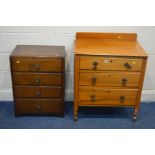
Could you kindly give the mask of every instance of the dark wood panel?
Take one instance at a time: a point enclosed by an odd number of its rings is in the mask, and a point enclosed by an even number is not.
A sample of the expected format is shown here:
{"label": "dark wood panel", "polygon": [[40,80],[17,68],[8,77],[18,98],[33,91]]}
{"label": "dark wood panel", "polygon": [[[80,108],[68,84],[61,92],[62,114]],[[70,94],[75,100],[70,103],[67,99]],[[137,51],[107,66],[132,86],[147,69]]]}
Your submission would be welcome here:
{"label": "dark wood panel", "polygon": [[53,86],[51,85],[55,86],[57,85],[59,86],[63,84],[62,74],[60,73],[12,73],[13,80],[13,84],[16,85],[33,85],[42,86],[40,85],[47,86]]}
{"label": "dark wood panel", "polygon": [[63,46],[55,46],[39,45],[17,45],[13,52],[11,56],[13,58],[54,58],[59,57],[64,58],[65,54],[65,47]]}
{"label": "dark wood panel", "polygon": [[59,72],[63,71],[62,59],[60,58],[43,59],[23,59],[17,58],[15,59],[11,59],[12,71],[25,72],[53,72]]}
{"label": "dark wood panel", "polygon": [[50,99],[46,100],[42,99],[16,99],[15,102],[15,106],[16,116],[20,115],[37,114],[58,114],[63,115],[64,113],[64,104],[62,100],[56,99],[58,100]]}
{"label": "dark wood panel", "polygon": [[62,46],[52,46],[30,45],[17,45],[13,52],[10,56],[10,60],[12,80],[13,88],[13,95],[15,103],[15,112],[17,116],[22,115],[27,115],[31,114],[34,115],[38,114],[40,115],[47,114],[47,115],[51,114],[64,115],[64,88],[65,66],[65,59],[64,61],[65,53],[65,48]]}
{"label": "dark wood panel", "polygon": [[14,94],[16,98],[62,98],[63,94],[63,89],[60,87],[53,87],[45,86],[47,87],[43,86],[15,86],[14,89]]}

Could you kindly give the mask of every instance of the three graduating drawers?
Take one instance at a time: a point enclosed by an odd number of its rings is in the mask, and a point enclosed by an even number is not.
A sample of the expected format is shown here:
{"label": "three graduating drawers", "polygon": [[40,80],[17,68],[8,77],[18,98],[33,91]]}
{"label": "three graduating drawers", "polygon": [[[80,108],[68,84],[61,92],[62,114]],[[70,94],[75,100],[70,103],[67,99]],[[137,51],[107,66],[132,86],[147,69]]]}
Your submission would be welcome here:
{"label": "three graduating drawers", "polygon": [[[95,105],[102,105],[100,104],[109,105],[135,105],[136,103],[136,98],[137,96],[140,79],[140,72],[142,67],[142,63],[141,59],[135,59],[123,58],[119,57],[117,58],[100,56],[100,57],[96,56],[90,57],[84,56],[83,58],[81,55],[80,60],[79,85],[79,105]],[[128,63],[129,64],[131,68],[129,68],[124,64]],[[94,65],[95,61],[97,65]]]}
{"label": "three graduating drawers", "polygon": [[18,117],[18,115],[37,114],[48,114],[64,115],[64,74],[65,76],[64,69],[64,59],[65,51],[64,47],[58,46],[48,46],[26,45],[18,45],[13,52],[10,57],[11,71],[12,76],[13,92],[14,99],[15,105],[15,113]]}
{"label": "three graduating drawers", "polygon": [[105,33],[77,33],[75,44],[75,60],[74,93],[74,119],[77,120],[78,110],[79,106],[112,106],[116,107],[121,106],[129,106],[134,107],[134,112],[133,119],[136,120],[139,107],[145,70],[146,66],[147,56],[141,47],[136,40],[137,36],[136,34],[127,34]]}

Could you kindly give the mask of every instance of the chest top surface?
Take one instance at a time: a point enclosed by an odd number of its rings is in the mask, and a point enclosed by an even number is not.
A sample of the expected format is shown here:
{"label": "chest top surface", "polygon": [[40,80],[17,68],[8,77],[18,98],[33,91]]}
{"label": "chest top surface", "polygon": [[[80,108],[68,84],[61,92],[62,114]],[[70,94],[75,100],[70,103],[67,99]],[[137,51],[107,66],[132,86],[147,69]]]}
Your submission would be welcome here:
{"label": "chest top surface", "polygon": [[96,33],[90,32],[92,33],[86,32],[79,32],[76,34],[75,47],[75,54],[84,55],[100,55],[119,56],[124,56],[147,57],[147,55],[143,49],[140,45],[137,40],[137,34],[133,33]]}
{"label": "chest top surface", "polygon": [[63,46],[50,46],[34,45],[17,45],[12,54],[11,53],[11,57],[16,58],[16,57],[25,58],[47,58],[64,57],[65,55],[65,47]]}

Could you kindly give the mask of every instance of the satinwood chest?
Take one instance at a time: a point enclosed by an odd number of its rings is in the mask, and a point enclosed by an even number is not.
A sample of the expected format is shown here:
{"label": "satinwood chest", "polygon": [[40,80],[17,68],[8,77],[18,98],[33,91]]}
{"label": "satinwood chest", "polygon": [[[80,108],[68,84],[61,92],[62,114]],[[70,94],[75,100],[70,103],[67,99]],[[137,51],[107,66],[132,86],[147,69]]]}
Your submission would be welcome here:
{"label": "satinwood chest", "polygon": [[15,112],[16,116],[23,115],[32,114],[36,115],[37,114],[47,114],[47,115],[51,114],[62,115],[63,117],[64,111],[64,74],[65,76],[64,66],[65,48],[60,46],[50,46],[28,45],[17,45],[10,57],[11,71],[12,76],[13,94],[15,106]]}
{"label": "satinwood chest", "polygon": [[75,68],[74,83],[74,119],[77,120],[78,116],[78,111],[79,107],[84,106],[94,106],[99,107],[104,106],[121,107],[133,107],[134,109],[133,120],[136,120],[140,104],[140,101],[143,83],[146,65],[147,60],[147,56],[137,40],[137,34],[131,33],[86,33],[77,33],[76,35],[74,55],[75,60],[74,64]]}

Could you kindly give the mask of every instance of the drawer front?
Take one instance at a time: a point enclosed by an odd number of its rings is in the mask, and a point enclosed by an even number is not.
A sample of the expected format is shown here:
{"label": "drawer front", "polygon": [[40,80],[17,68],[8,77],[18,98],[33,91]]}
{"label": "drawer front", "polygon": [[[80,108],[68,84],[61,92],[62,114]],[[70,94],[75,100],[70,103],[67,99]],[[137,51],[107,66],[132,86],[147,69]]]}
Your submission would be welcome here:
{"label": "drawer front", "polygon": [[140,78],[140,73],[136,72],[108,72],[104,73],[88,72],[81,72],[79,78],[79,85],[102,86],[117,86],[126,87],[124,86],[131,87],[138,87]]}
{"label": "drawer front", "polygon": [[27,72],[27,71],[32,72],[62,72],[63,69],[62,64],[62,59],[60,58],[55,58],[51,59],[12,59],[11,61],[12,71]]}
{"label": "drawer front", "polygon": [[61,87],[46,87],[42,86],[36,87],[38,86],[24,86],[26,87],[20,86],[15,86],[14,89],[14,96],[17,98],[62,98],[63,94],[62,96],[63,92]]}
{"label": "drawer front", "polygon": [[123,58],[106,57],[100,56],[101,57],[97,56],[81,56],[80,59],[80,69],[95,70],[116,70],[133,71],[140,71],[142,69],[142,65],[143,59],[139,59],[125,58],[121,57]]}
{"label": "drawer front", "polygon": [[14,73],[12,74],[13,80],[13,84],[16,85],[33,85],[42,86],[40,85],[45,86],[58,86],[62,85],[62,74],[58,73],[53,73],[49,74],[43,73]]}
{"label": "drawer front", "polygon": [[47,114],[58,113],[62,113],[63,115],[64,109],[64,104],[62,100],[58,100],[58,99],[56,100],[52,99],[48,100],[38,99],[40,100],[34,99],[19,99],[15,101],[16,114],[20,115],[25,114]]}
{"label": "drawer front", "polygon": [[122,105],[120,106],[127,105],[132,106],[136,104],[136,100],[138,91],[138,89],[116,89],[97,87],[85,86],[81,87],[83,86],[79,87],[79,104],[82,105]]}

